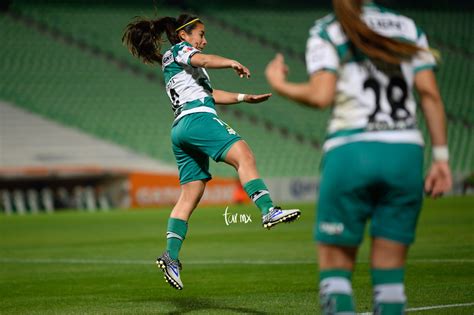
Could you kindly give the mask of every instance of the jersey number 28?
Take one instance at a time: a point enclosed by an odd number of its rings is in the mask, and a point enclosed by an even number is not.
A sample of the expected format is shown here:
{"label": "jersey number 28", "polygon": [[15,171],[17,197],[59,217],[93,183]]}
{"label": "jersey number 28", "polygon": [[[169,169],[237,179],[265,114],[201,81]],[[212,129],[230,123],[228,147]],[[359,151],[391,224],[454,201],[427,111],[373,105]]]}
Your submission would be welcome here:
{"label": "jersey number 28", "polygon": [[396,76],[390,78],[388,85],[385,88],[379,81],[373,77],[369,77],[363,84],[363,89],[365,90],[369,89],[373,90],[375,98],[375,108],[368,118],[370,127],[371,124],[373,129],[387,129],[386,122],[385,124],[377,120],[377,115],[384,112],[381,105],[382,89],[385,89],[386,100],[390,106],[390,112],[384,114],[388,114],[396,127],[401,121],[405,121],[412,116],[408,109],[406,107],[406,101],[408,97],[408,87],[406,82],[403,78]]}

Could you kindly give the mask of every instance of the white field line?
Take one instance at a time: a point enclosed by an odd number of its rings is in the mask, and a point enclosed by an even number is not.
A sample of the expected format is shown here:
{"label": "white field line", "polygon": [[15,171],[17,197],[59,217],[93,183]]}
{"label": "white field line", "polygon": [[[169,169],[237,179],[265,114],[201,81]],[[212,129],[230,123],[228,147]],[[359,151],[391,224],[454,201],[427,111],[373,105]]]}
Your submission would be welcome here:
{"label": "white field line", "polygon": [[[129,265],[150,265],[154,264],[153,260],[114,260],[92,259],[66,259],[62,258],[52,259],[33,259],[0,258],[0,263],[4,263],[51,264],[106,264]],[[235,264],[262,265],[271,264],[275,265],[296,264],[312,264],[316,262],[312,261],[286,261],[276,260],[272,261],[258,260],[210,260],[206,261],[192,261],[186,262],[186,264],[195,265],[200,265]],[[409,260],[409,263],[414,263],[418,262],[427,263],[473,263],[474,259],[423,259],[415,260]],[[461,304],[440,305],[412,308],[405,309],[407,312],[414,311],[420,311],[436,309],[472,306],[474,305],[474,303],[463,303]],[[360,313],[357,315],[372,315],[371,311],[364,313]]]}
{"label": "white field line", "polygon": [[[472,302],[470,303],[451,304],[445,305],[438,305],[422,307],[411,308],[407,308],[406,310],[407,312],[414,311],[420,311],[438,309],[448,308],[465,307],[470,306],[474,306],[474,302]],[[358,315],[371,315],[374,313],[370,312],[365,312],[367,313],[358,313]]]}
{"label": "white field line", "polygon": [[[105,259],[92,259],[58,258],[0,258],[0,263],[21,263],[32,264],[36,263],[41,264],[101,264],[124,265],[147,265],[154,264],[154,259],[147,260]],[[234,264],[253,265],[295,265],[316,264],[316,260],[227,260],[194,260],[186,261],[186,265],[230,265]],[[442,263],[474,263],[474,259],[413,259],[408,261],[408,264],[425,263],[433,263],[437,264]],[[368,263],[368,261],[359,261],[356,263]]]}

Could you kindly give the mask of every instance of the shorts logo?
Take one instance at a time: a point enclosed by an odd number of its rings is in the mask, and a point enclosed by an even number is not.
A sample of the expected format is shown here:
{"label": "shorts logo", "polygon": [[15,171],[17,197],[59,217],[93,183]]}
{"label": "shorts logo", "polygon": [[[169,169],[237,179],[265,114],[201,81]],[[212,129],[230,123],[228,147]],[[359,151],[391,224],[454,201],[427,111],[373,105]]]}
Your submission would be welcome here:
{"label": "shorts logo", "polygon": [[219,123],[219,124],[225,128],[226,128],[227,132],[232,135],[237,135],[237,132],[233,129],[226,123],[223,121],[219,119],[214,117],[213,119]]}
{"label": "shorts logo", "polygon": [[330,235],[338,235],[343,233],[344,229],[344,224],[342,223],[337,223],[321,222],[319,225],[319,227],[320,231]]}

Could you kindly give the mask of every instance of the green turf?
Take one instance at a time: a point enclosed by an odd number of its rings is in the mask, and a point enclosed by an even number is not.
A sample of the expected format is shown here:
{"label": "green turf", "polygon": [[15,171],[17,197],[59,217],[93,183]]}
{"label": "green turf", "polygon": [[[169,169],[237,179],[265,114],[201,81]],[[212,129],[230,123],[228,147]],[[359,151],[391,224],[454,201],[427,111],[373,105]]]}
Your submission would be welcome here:
{"label": "green turf", "polygon": [[[303,215],[298,222],[267,231],[261,228],[257,210],[250,205],[229,207],[232,212],[251,214],[253,223],[225,226],[223,214],[225,207],[209,207],[197,210],[192,218],[187,239],[183,246],[181,258],[184,265],[182,276],[185,287],[183,291],[176,291],[166,284],[153,260],[164,248],[168,210],[115,211],[107,213],[87,213],[69,212],[50,215],[12,216],[0,216],[0,314],[278,314],[314,314],[318,311],[315,253],[312,237],[313,205],[302,205]],[[450,198],[435,201],[427,200],[420,221],[417,241],[410,253],[407,271],[407,292],[410,307],[416,307],[474,302],[474,198]],[[371,293],[367,259],[368,250],[366,243],[361,250],[354,280],[358,312],[370,311]],[[474,306],[419,312],[425,314],[473,314]]]}

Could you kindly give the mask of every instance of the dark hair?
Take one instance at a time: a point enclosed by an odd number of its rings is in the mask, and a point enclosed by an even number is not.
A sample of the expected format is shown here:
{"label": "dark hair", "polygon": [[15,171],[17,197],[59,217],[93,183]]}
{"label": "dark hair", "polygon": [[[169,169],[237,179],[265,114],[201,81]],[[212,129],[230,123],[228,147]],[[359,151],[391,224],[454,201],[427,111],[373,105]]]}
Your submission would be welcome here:
{"label": "dark hair", "polygon": [[364,53],[371,58],[377,59],[392,64],[399,64],[404,60],[409,59],[422,49],[414,44],[406,42],[402,42],[388,37],[383,36],[370,29],[367,25],[361,18],[363,0],[332,0],[333,6],[337,18],[345,33],[353,44]]}
{"label": "dark hair", "polygon": [[[138,58],[145,64],[154,64],[157,62],[161,64],[162,61],[161,46],[163,42],[162,36],[165,32],[169,42],[173,45],[182,41],[179,37],[176,29],[197,18],[187,14],[181,14],[178,18],[170,17],[164,17],[154,20],[148,19],[141,17],[135,17],[135,20],[127,25],[122,36],[122,42],[128,49],[132,55]],[[189,35],[198,23],[203,23],[199,20],[182,28]]]}

